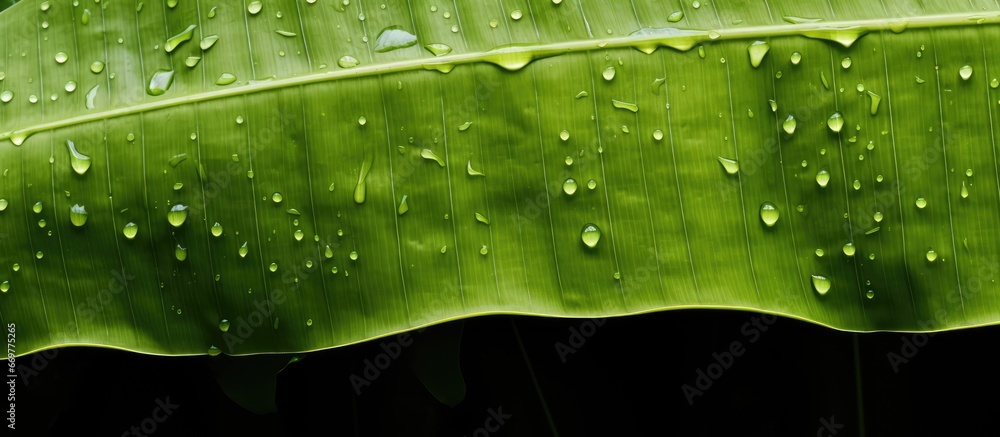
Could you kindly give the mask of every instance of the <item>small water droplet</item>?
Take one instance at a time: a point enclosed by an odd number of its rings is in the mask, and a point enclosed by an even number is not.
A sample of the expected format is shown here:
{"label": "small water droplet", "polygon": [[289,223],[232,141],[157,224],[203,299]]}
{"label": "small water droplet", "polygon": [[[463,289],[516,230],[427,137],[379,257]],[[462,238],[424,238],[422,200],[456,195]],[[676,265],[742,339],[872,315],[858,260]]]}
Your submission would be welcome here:
{"label": "small water droplet", "polygon": [[102,61],[98,60],[91,62],[90,68],[91,72],[95,74],[99,74],[103,71],[105,67],[105,63]]}
{"label": "small water droplet", "polygon": [[223,229],[222,225],[218,222],[215,222],[213,226],[211,228],[211,234],[215,237],[221,237],[223,233]]}
{"label": "small water droplet", "polygon": [[962,182],[962,187],[960,193],[960,194],[963,199],[969,197],[969,190],[965,181]]}
{"label": "small water droplet", "polygon": [[32,211],[36,214],[42,213],[43,209],[43,205],[40,201],[35,203],[32,207]]}
{"label": "small water droplet", "polygon": [[169,54],[182,44],[190,40],[193,35],[194,31],[197,27],[197,25],[191,24],[184,30],[168,39],[164,45],[164,50]]}
{"label": "small water droplet", "polygon": [[67,93],[71,93],[75,91],[77,87],[77,83],[74,81],[68,81],[64,86],[64,88]]}
{"label": "small water droplet", "polygon": [[0,212],[1,212],[5,211],[8,205],[9,204],[7,200],[5,199],[0,198]]}
{"label": "small water droplet", "polygon": [[236,76],[230,73],[222,73],[218,78],[215,83],[220,86],[225,86],[233,83],[237,80]]}
{"label": "small water droplet", "polygon": [[639,109],[636,104],[612,99],[612,103],[615,108],[627,110],[636,113]]}
{"label": "small water droplet", "polygon": [[486,225],[490,224],[489,218],[484,215],[476,211],[475,216],[475,217],[477,221]]}
{"label": "small water droplet", "polygon": [[760,217],[762,221],[766,226],[771,227],[778,221],[780,214],[776,206],[769,202],[764,202],[760,208]]}
{"label": "small water droplet", "polygon": [[0,94],[0,102],[6,103],[10,102],[13,98],[14,95],[12,91],[6,90],[1,93]]}
{"label": "small water droplet", "polygon": [[683,19],[684,15],[682,11],[677,11],[668,15],[667,20],[670,22],[674,22],[674,23],[678,22]]}
{"label": "small water droplet", "polygon": [[927,261],[930,262],[934,262],[938,258],[938,254],[932,249],[931,249],[926,252],[925,256]]}
{"label": "small water droplet", "polygon": [[522,17],[522,12],[520,9],[516,9],[511,12],[510,17],[514,20],[516,21],[521,19]]}
{"label": "small water droplet", "polygon": [[738,161],[718,156],[717,159],[725,170],[727,174],[733,175],[739,173],[739,165]]}
{"label": "small water droplet", "polygon": [[850,57],[846,57],[841,61],[841,65],[843,69],[847,69],[851,67],[852,63],[852,61]]}
{"label": "small water droplet", "polygon": [[591,223],[587,223],[583,228],[581,232],[581,240],[587,247],[592,248],[596,247],[601,237],[601,232],[597,225]]}
{"label": "small water droplet", "polygon": [[920,197],[916,199],[915,203],[916,207],[920,209],[924,209],[927,205],[927,200],[924,198]]}
{"label": "small water droplet", "polygon": [[147,94],[154,96],[159,96],[164,94],[172,85],[174,74],[174,70],[167,70],[161,69],[152,74],[146,90]]}
{"label": "small water droplet", "polygon": [[349,258],[352,260],[357,260],[358,258],[358,254],[356,251],[352,251],[349,255]]}
{"label": "small water droplet", "polygon": [[262,11],[263,6],[261,2],[259,1],[254,1],[249,4],[247,8],[248,12],[252,15],[255,15]]}
{"label": "small water droplet", "polygon": [[566,140],[567,142],[570,137],[570,134],[568,130],[562,130],[559,135],[560,139],[565,142]]}
{"label": "small water droplet", "polygon": [[200,41],[199,46],[202,51],[206,51],[213,47],[216,44],[220,37],[217,35],[210,35],[205,37]]}
{"label": "small water droplet", "polygon": [[276,203],[281,203],[283,200],[283,196],[278,192],[274,192],[271,198],[273,202]]}
{"label": "small water droplet", "polygon": [[88,218],[88,214],[84,206],[78,204],[74,204],[70,209],[70,216],[71,222],[74,226],[79,227],[83,227],[86,223]]}
{"label": "small water droplet", "polygon": [[68,59],[68,55],[64,52],[57,52],[55,55],[55,61],[60,64],[61,64],[65,63]]}
{"label": "small water droplet", "polygon": [[187,249],[179,244],[175,246],[175,258],[179,261],[185,261],[187,258]]}
{"label": "small water droplet", "polygon": [[856,247],[851,242],[847,243],[843,246],[843,252],[846,256],[851,257],[853,257],[856,253]]}
{"label": "small water droplet", "polygon": [[244,242],[240,247],[238,250],[238,253],[241,258],[245,258],[248,254],[249,251],[248,246],[248,242]]}
{"label": "small water droplet", "polygon": [[277,263],[273,263],[273,261],[269,266],[268,268],[271,273],[275,272],[278,270],[278,266]]}
{"label": "small water droplet", "polygon": [[424,46],[426,49],[436,56],[444,56],[452,52],[453,48],[445,44],[437,43],[432,43]]}
{"label": "small water droplet", "polygon": [[355,67],[361,63],[354,57],[349,55],[345,55],[338,59],[338,66],[346,69]]}
{"label": "small water droplet", "polygon": [[795,51],[790,55],[790,60],[793,65],[798,65],[800,62],[802,57],[800,52],[796,51]]}
{"label": "small water droplet", "polygon": [[188,214],[188,206],[181,204],[176,204],[170,210],[167,215],[168,222],[174,227],[178,227],[182,226],[185,222],[187,218]]}
{"label": "small water droplet", "polygon": [[10,286],[9,281],[5,280],[0,284],[0,292],[6,293],[10,290]]}

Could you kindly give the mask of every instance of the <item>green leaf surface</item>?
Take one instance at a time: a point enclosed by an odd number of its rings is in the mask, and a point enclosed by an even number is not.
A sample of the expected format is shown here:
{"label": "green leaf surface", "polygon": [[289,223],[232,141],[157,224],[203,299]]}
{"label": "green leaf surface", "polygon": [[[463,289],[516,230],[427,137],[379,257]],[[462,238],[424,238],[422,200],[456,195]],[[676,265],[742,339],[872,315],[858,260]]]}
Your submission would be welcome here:
{"label": "green leaf surface", "polygon": [[721,2],[537,0],[373,1],[153,2],[23,1],[0,14],[0,245],[0,322],[17,324],[17,355],[63,345],[95,345],[155,354],[300,352],[345,345],[457,318],[494,313],[571,317],[602,317],[690,307],[731,308],[780,314],[844,330],[938,330],[997,323],[1000,193],[994,128],[1000,9],[995,2],[934,0]]}

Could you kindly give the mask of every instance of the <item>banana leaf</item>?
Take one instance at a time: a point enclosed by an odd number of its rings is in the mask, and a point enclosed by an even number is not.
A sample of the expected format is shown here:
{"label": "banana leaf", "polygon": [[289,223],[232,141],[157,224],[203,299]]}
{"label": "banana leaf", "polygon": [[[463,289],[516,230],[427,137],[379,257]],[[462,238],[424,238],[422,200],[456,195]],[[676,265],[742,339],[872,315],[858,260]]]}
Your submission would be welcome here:
{"label": "banana leaf", "polygon": [[166,355],[302,352],[351,344],[460,318],[499,313],[562,317],[606,317],[682,308],[726,308],[776,314],[848,331],[935,331],[998,323],[1000,189],[995,132],[1000,8],[995,2],[930,0],[714,2],[710,1],[462,0],[147,1],[23,0],[0,14],[0,322],[17,332],[17,356],[53,347],[87,345]]}

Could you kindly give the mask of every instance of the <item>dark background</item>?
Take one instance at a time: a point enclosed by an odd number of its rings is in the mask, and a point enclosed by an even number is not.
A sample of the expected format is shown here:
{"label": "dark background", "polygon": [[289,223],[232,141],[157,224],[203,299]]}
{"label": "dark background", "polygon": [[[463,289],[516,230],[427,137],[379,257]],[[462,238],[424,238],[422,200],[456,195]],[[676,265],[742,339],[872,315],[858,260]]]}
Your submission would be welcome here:
{"label": "dark background", "polygon": [[[18,435],[70,435],[119,436],[151,415],[156,399],[168,397],[179,408],[155,429],[154,436],[191,435],[342,435],[473,436],[489,416],[489,407],[511,416],[493,435],[523,436],[578,435],[900,436],[905,435],[997,435],[997,397],[1000,379],[995,359],[997,326],[940,333],[931,336],[891,333],[851,334],[781,317],[768,326],[759,314],[735,311],[685,310],[609,319],[563,364],[555,348],[556,341],[569,345],[570,328],[578,328],[587,320],[496,316],[466,320],[462,332],[460,360],[468,392],[463,402],[453,408],[438,402],[417,379],[408,360],[420,346],[420,336],[357,397],[348,376],[361,373],[364,362],[381,352],[377,341],[307,354],[304,359],[285,368],[277,377],[277,413],[258,415],[239,407],[220,388],[209,364],[224,357],[160,357],[96,348],[63,348],[18,390]],[[715,361],[712,354],[726,352],[735,340],[746,350],[690,405],[680,387],[695,384],[698,369],[705,370]],[[906,351],[910,358],[893,368],[887,354],[902,354],[905,341],[923,345]],[[753,318],[769,328],[755,337],[749,334]],[[19,357],[18,364],[30,364],[37,356]],[[533,383],[528,361],[538,383]]]}

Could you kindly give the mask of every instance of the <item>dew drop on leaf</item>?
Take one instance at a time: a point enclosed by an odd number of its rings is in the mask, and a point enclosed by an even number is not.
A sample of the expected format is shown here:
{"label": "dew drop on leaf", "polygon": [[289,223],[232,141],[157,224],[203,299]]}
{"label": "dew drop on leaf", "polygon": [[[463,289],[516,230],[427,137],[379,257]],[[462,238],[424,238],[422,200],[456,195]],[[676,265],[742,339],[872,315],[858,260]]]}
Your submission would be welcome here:
{"label": "dew drop on leaf", "polygon": [[778,221],[780,215],[778,210],[775,205],[769,202],[764,202],[760,208],[760,217],[762,221],[766,226],[771,227]]}
{"label": "dew drop on leaf", "polygon": [[811,275],[811,279],[814,290],[821,296],[825,295],[830,289],[832,284],[830,280],[824,276],[818,275]]}
{"label": "dew drop on leaf", "polygon": [[601,232],[597,225],[591,223],[587,223],[583,228],[581,232],[581,240],[587,247],[592,248],[596,247],[601,237]]}

